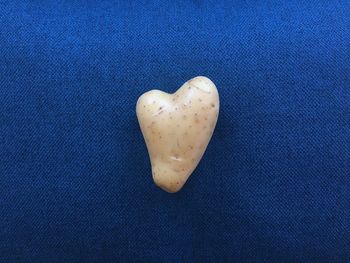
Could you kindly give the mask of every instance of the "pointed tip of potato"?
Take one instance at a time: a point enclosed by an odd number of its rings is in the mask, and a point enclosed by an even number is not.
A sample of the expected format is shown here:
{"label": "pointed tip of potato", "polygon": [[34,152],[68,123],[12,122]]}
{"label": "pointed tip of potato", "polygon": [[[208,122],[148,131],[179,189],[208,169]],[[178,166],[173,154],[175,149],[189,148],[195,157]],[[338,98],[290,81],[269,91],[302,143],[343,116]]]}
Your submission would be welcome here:
{"label": "pointed tip of potato", "polygon": [[169,193],[175,193],[179,191],[183,186],[185,182],[182,178],[186,178],[187,177],[180,176],[179,177],[180,173],[173,170],[173,168],[168,164],[163,164],[160,162],[156,164],[155,163],[152,165],[152,169],[153,179],[156,185],[162,189]]}

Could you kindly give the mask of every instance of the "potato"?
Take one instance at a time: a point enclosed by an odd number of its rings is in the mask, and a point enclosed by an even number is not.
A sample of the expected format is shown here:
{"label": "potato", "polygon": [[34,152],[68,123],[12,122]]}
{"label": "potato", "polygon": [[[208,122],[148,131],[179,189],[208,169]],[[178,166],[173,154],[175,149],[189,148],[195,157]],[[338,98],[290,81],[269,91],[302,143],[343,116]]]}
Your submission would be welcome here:
{"label": "potato", "polygon": [[217,122],[219,110],[219,97],[218,92],[213,82],[209,79],[205,77],[200,76],[192,79],[183,84],[175,93],[170,94],[157,90],[152,90],[145,93],[137,100],[136,111],[138,119],[148,150],[152,167],[152,173],[154,182],[161,188],[170,193],[175,193],[181,189],[200,161],[210,140]]}

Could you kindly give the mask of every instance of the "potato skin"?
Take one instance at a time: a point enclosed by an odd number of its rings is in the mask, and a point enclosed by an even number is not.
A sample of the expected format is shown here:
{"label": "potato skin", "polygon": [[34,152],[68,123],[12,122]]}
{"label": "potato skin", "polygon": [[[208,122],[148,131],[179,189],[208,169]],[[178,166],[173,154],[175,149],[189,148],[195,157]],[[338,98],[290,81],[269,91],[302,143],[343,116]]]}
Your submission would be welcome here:
{"label": "potato skin", "polygon": [[145,93],[138,99],[136,107],[137,116],[147,147],[151,161],[153,180],[162,189],[170,193],[174,193],[180,190],[183,186],[198,164],[203,155],[215,128],[219,112],[219,95],[215,85],[211,80],[203,76],[199,76],[192,79],[183,84],[175,93],[170,94],[157,90],[152,90]]}

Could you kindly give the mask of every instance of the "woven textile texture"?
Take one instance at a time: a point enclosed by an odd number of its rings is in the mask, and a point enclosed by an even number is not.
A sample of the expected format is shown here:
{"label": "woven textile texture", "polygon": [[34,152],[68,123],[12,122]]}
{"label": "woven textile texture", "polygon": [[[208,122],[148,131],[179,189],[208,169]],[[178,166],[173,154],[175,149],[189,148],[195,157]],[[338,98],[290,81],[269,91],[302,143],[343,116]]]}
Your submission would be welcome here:
{"label": "woven textile texture", "polygon": [[[34,0],[30,1],[4,0],[0,2],[0,262],[269,262],[350,262],[350,1],[232,1],[178,0],[174,1]],[[136,119],[135,104],[140,94],[155,88],[172,93],[186,81],[197,75],[207,76],[216,84],[220,94],[221,106],[218,124],[203,159],[182,190],[176,194],[168,194],[153,184],[147,150]]]}

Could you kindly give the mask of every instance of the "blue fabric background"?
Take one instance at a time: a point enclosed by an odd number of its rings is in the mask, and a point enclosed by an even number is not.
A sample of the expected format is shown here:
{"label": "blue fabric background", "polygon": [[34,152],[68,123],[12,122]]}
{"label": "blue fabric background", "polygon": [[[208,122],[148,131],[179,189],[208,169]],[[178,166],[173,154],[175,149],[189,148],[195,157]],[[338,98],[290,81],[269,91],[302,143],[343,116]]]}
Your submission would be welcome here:
{"label": "blue fabric background", "polygon": [[[300,262],[350,262],[350,1],[344,1],[135,1],[12,1],[0,1],[0,262]],[[172,93],[187,80],[198,75],[206,75],[215,82],[221,95],[221,109],[217,128],[202,161],[181,192],[173,195],[164,192],[153,185],[147,152],[135,115],[135,101],[144,91],[156,88]]]}

